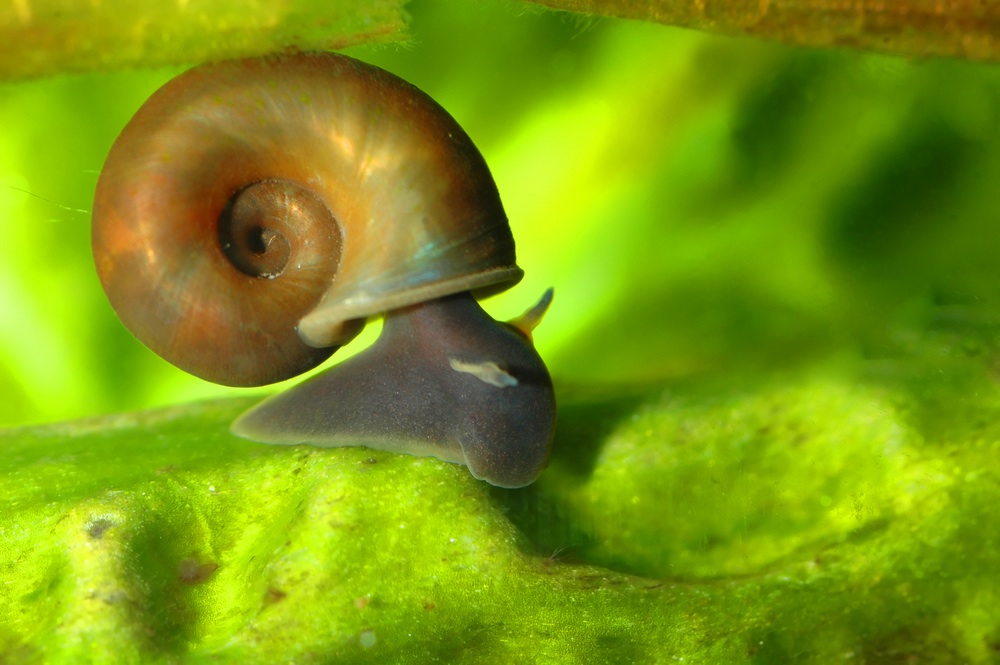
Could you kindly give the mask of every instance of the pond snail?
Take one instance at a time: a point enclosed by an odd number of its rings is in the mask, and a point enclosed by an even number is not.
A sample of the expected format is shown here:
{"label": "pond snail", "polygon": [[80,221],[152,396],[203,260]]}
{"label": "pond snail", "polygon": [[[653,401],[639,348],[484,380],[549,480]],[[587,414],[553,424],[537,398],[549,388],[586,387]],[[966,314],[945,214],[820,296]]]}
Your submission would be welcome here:
{"label": "pond snail", "polygon": [[504,290],[520,280],[513,239],[494,181],[482,156],[454,119],[423,92],[381,69],[335,54],[301,54],[204,65],[181,75],[156,92],[128,123],[109,153],[97,185],[93,213],[92,243],[97,271],[110,302],[125,326],[158,355],[192,374],[226,385],[255,386],[284,380],[317,366],[358,333],[368,317],[384,314],[383,334],[368,350],[251,409],[232,425],[236,434],[263,442],[325,446],[361,445],[466,463],[473,475],[503,488],[530,484],[547,464],[555,424],[555,401],[550,376],[533,347],[530,332],[543,315],[552,291],[522,317],[505,325],[490,318],[472,297]]}

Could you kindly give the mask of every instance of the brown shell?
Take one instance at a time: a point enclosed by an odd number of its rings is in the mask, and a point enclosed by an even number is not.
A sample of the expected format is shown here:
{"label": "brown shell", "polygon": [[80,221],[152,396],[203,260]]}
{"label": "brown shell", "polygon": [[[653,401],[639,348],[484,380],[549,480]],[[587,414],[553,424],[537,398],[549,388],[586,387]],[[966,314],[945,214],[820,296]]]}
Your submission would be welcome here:
{"label": "brown shell", "polygon": [[513,240],[493,178],[473,142],[446,111],[415,87],[378,68],[335,54],[303,54],[293,56],[223,62],[195,68],[163,86],[133,117],[110,151],[95,194],[92,241],[98,273],[114,309],[127,327],[156,353],[193,374],[228,385],[258,385],[289,378],[318,364],[354,334],[365,317],[461,291],[505,288],[520,279]]}

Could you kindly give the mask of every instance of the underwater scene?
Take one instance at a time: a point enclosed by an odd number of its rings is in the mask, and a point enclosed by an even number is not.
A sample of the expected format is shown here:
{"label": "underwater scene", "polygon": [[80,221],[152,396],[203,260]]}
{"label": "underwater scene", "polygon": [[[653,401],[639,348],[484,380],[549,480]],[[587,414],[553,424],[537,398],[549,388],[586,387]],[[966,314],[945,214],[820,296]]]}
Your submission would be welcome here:
{"label": "underwater scene", "polygon": [[[380,227],[365,264],[396,280],[399,266],[387,249],[405,243],[426,247],[425,275],[447,274],[444,259],[507,270],[507,222],[524,275],[463,286],[505,291],[479,300],[483,309],[547,366],[556,405],[515,404],[510,422],[481,418],[495,435],[477,462],[455,442],[378,443],[397,404],[346,389],[337,419],[372,408],[375,418],[319,446],[266,445],[229,433],[232,422],[254,405],[303,381],[297,372],[276,375],[277,386],[228,387],[193,376],[153,352],[128,329],[107,298],[92,251],[92,223],[108,205],[94,198],[105,160],[126,123],[159,87],[210,56],[183,42],[173,45],[192,58],[26,68],[0,88],[0,228],[6,250],[0,282],[0,663],[481,663],[997,663],[1000,650],[1000,67],[987,61],[846,48],[814,48],[495,0],[479,3],[421,0],[406,4],[406,27],[372,28],[341,52],[416,85],[455,119],[416,120],[422,102],[403,95],[398,106],[414,114],[354,128],[369,153],[415,183],[426,136],[441,132],[458,146],[459,174],[428,180],[433,193],[473,181],[498,225],[482,248],[425,238],[413,223]],[[464,427],[480,404],[429,395],[412,370],[425,346],[403,360],[361,366],[384,327],[378,314],[421,302],[390,299],[391,306],[339,318],[372,317],[355,340],[301,368],[310,377],[350,357],[363,375],[434,407],[423,428]],[[507,395],[520,386],[503,365],[451,358],[447,372]],[[245,136],[265,137],[289,165],[319,150],[302,138],[294,149],[254,115]],[[544,420],[530,469],[509,471],[523,456],[512,440]],[[413,203],[404,180],[388,180],[370,209]],[[369,147],[414,130],[412,157]],[[164,143],[163,163],[188,165],[179,145]],[[154,311],[176,290],[172,284],[144,295]],[[485,159],[501,205],[461,131]],[[114,251],[145,253],[127,234]],[[142,199],[150,207],[175,203],[171,193]],[[227,369],[237,362],[224,350],[209,358]],[[350,237],[332,249],[349,266]],[[288,96],[308,108],[327,94]],[[250,167],[230,158],[220,178]],[[280,427],[269,414],[251,436]],[[523,317],[552,288],[552,304]],[[211,152],[201,135],[189,150]],[[129,268],[129,288],[146,278]]]}

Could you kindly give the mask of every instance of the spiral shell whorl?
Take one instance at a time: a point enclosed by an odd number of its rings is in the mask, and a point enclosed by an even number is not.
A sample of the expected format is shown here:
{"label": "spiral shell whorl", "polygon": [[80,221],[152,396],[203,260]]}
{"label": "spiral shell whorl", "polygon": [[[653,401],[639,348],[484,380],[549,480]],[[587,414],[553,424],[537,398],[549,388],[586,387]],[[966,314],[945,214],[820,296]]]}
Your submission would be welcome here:
{"label": "spiral shell whorl", "polygon": [[[342,56],[311,54],[260,60],[233,61],[196,68],[165,85],[140,109],[113,146],[99,180],[94,207],[93,246],[99,276],[119,317],[136,336],[164,358],[197,376],[228,385],[258,385],[288,378],[319,364],[356,331],[360,320],[383,311],[454,292],[518,280],[513,241],[494,184],[480,153],[453,119],[422,92],[386,72]],[[304,316],[311,321],[308,332],[299,329]]]}

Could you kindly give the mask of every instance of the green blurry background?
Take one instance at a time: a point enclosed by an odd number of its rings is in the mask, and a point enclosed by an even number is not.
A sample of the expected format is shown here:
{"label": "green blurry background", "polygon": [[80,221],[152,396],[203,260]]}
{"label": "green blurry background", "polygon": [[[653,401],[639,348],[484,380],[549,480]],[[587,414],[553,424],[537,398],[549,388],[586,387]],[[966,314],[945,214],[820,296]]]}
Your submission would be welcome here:
{"label": "green blurry background", "polygon": [[[514,230],[526,279],[518,288],[487,303],[496,316],[513,316],[552,284],[558,297],[536,339],[561,387],[645,381],[715,382],[742,375],[750,384],[796,368],[821,366],[880,382],[914,371],[944,371],[954,360],[973,356],[994,364],[1000,240],[997,187],[1000,170],[998,71],[993,67],[954,61],[913,62],[891,57],[798,49],[624,21],[588,19],[506,3],[411,3],[411,44],[356,48],[349,52],[417,83],[450,110],[478,144],[493,169]],[[122,328],[104,299],[91,264],[88,239],[91,197],[104,156],[121,127],[148,95],[179,69],[61,77],[0,87],[0,223],[5,257],[0,268],[0,425],[21,425],[186,401],[233,392],[187,376],[150,354]]]}

